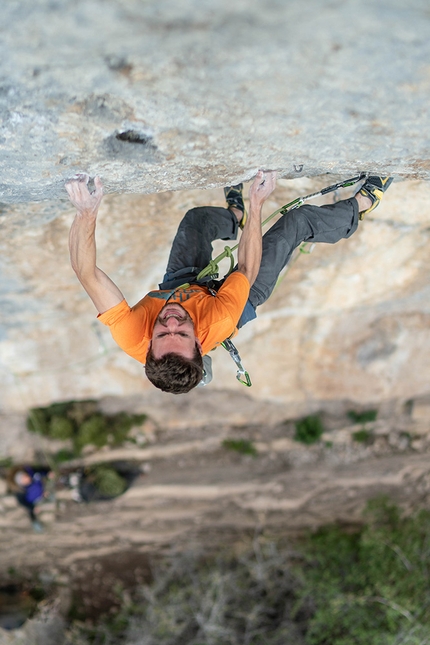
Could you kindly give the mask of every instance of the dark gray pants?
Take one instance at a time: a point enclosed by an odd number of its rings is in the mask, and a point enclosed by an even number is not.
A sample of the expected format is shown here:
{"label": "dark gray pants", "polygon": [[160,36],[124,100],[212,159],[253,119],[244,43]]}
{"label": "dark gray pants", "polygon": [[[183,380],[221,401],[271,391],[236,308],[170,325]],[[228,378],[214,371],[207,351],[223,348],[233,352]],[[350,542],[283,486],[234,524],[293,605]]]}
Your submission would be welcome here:
{"label": "dark gray pants", "polygon": [[[275,287],[279,274],[288,262],[295,248],[303,242],[314,242],[335,243],[341,239],[350,237],[358,227],[358,205],[355,197],[325,206],[304,205],[283,215],[263,236],[263,252],[261,266],[255,282],[250,291],[249,299],[238,325],[240,328],[256,316],[255,309],[267,300]],[[239,225],[234,214],[228,209],[217,207],[198,207],[187,212],[180,224],[172,246],[163,282],[159,285],[160,289],[173,289],[186,282],[192,282],[200,271],[207,266],[212,256],[212,242],[217,239],[236,240]]]}

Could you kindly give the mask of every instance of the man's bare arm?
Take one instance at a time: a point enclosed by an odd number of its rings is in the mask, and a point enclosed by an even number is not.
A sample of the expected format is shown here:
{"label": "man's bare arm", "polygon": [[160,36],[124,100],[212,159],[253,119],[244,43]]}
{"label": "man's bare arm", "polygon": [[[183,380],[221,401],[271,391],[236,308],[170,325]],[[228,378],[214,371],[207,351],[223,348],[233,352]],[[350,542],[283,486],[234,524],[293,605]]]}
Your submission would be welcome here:
{"label": "man's bare arm", "polygon": [[261,211],[264,202],[274,190],[276,183],[276,173],[259,171],[249,191],[250,202],[248,218],[245,224],[238,248],[238,271],[244,274],[247,278],[251,286],[255,281],[261,264],[262,250]]}
{"label": "man's bare arm", "polygon": [[101,181],[97,176],[94,181],[95,190],[90,193],[87,186],[89,176],[80,174],[76,179],[71,180],[66,183],[66,189],[72,204],[76,207],[77,212],[69,234],[69,248],[72,267],[83,287],[93,302],[99,313],[103,313],[121,302],[125,298],[120,290],[106,274],[96,266],[96,251],[95,234],[97,214],[103,195],[103,187]]}

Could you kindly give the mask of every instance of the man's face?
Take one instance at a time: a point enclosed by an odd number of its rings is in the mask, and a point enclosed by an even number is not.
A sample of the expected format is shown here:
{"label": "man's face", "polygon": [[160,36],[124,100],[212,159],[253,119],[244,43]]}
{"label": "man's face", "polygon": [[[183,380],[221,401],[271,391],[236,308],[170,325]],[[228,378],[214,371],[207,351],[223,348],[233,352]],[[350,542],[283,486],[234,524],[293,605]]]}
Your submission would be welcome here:
{"label": "man's face", "polygon": [[158,359],[168,353],[173,352],[181,355],[185,358],[192,359],[194,355],[195,347],[196,342],[201,351],[201,346],[200,341],[196,338],[194,330],[194,325],[190,317],[181,305],[167,303],[161,311],[154,325],[152,336],[151,345],[154,358]]}

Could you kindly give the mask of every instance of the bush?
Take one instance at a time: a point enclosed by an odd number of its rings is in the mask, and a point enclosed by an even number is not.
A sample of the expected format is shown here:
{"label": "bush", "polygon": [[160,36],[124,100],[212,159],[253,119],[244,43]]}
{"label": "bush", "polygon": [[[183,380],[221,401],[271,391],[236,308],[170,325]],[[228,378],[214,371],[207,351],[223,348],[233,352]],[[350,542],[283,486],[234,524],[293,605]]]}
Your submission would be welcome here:
{"label": "bush", "polygon": [[60,464],[71,460],[76,456],[74,452],[70,450],[66,449],[62,449],[55,453],[52,457],[52,458],[55,464]]}
{"label": "bush", "polygon": [[375,421],[377,417],[378,411],[373,409],[374,410],[369,410],[361,412],[357,412],[352,410],[348,411],[347,415],[352,422],[357,424],[359,423],[363,423],[371,422]]}
{"label": "bush", "polygon": [[97,413],[97,402],[93,400],[83,400],[81,401],[75,401],[69,402],[69,405],[67,409],[67,417],[71,419],[75,424],[78,428],[86,419]]}
{"label": "bush", "polygon": [[77,450],[80,452],[85,445],[93,445],[99,447],[106,445],[108,438],[108,428],[106,420],[101,414],[95,414],[81,424],[78,431],[75,443]]}
{"label": "bush", "polygon": [[68,419],[63,417],[57,416],[53,416],[50,421],[49,428],[49,436],[54,439],[65,440],[72,438],[74,434],[74,427],[72,422]]}
{"label": "bush", "polygon": [[117,473],[114,469],[107,466],[98,466],[91,472],[94,477],[94,484],[101,494],[111,497],[115,497],[121,495],[125,490],[127,486],[126,480]]}
{"label": "bush", "polygon": [[353,433],[352,436],[354,440],[355,441],[359,443],[365,443],[369,441],[371,437],[371,433],[366,430],[363,429]]}
{"label": "bush", "polygon": [[370,503],[367,511],[368,525],[355,532],[346,532],[335,526],[323,528],[311,537],[306,547],[306,563],[301,573],[303,584],[296,610],[311,597],[315,610],[306,632],[306,642],[310,645],[355,645],[407,643],[413,645],[429,643],[430,625],[430,585],[428,573],[430,513],[425,510],[408,518],[401,518],[398,509],[383,498]]}
{"label": "bush", "polygon": [[313,415],[300,420],[295,423],[296,431],[294,438],[297,441],[309,445],[318,441],[324,432],[324,428],[321,420],[319,416]]}
{"label": "bush", "polygon": [[112,436],[112,445],[121,445],[126,439],[131,428],[137,425],[141,425],[146,419],[146,415],[130,415],[124,412],[118,414],[108,418],[109,431]]}
{"label": "bush", "polygon": [[82,401],[71,401],[55,403],[45,408],[34,408],[29,411],[27,422],[27,426],[30,431],[39,433],[54,439],[73,439],[75,454],[79,455],[85,445],[93,445],[99,447],[109,444],[115,446],[121,445],[127,438],[129,431],[133,426],[142,424],[146,419],[146,415],[131,415],[123,412],[110,416],[105,416],[97,411],[97,402],[92,400],[84,400]]}
{"label": "bush", "polygon": [[252,441],[243,439],[233,440],[235,439],[225,439],[222,443],[223,447],[229,450],[235,451],[241,454],[256,457],[258,453]]}

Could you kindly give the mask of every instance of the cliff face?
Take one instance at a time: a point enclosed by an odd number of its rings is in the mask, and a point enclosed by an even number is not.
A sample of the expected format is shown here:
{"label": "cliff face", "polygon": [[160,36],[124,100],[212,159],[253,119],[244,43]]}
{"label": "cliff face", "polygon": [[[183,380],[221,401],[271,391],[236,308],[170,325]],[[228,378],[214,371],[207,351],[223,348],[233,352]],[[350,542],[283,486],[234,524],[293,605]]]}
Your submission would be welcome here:
{"label": "cliff face", "polygon": [[367,0],[286,2],[270,0],[263,5],[255,0],[195,0],[150,2],[110,0],[39,0],[19,0],[3,6],[0,52],[0,137],[1,201],[10,203],[62,197],[64,179],[82,169],[101,174],[110,192],[142,193],[215,186],[251,176],[259,166],[280,169],[286,177],[322,175],[327,172],[344,174],[370,168],[407,177],[429,178],[428,101],[430,74],[429,12],[425,0],[378,2]]}
{"label": "cliff face", "polygon": [[[320,246],[294,264],[256,320],[241,332],[237,344],[255,385],[247,393],[258,399],[271,400],[292,415],[346,399],[365,405],[383,400],[406,400],[428,392],[429,372],[428,204],[430,171],[428,106],[430,74],[429,13],[425,2],[315,2],[267,2],[172,1],[148,2],[42,0],[36,4],[23,0],[2,7],[3,26],[0,41],[0,98],[1,306],[0,365],[2,384],[0,399],[3,409],[21,409],[55,400],[93,396],[142,394],[142,406],[149,405],[162,417],[174,406],[178,417],[209,394],[198,392],[178,399],[157,393],[145,380],[141,366],[116,348],[68,265],[67,234],[74,213],[65,197],[64,180],[82,169],[102,177],[108,193],[101,210],[98,242],[100,265],[118,284],[132,304],[161,279],[173,234],[184,212],[195,205],[223,203],[222,185],[252,178],[258,167],[278,169],[281,178],[267,213],[295,197],[363,170],[393,174],[396,179],[381,207],[361,225],[354,237],[333,247]],[[230,359],[219,349],[214,356],[215,381],[209,388],[243,394]],[[246,419],[246,405],[232,413]]]}
{"label": "cliff face", "polygon": [[[346,399],[363,405],[395,399],[404,401],[427,393],[430,376],[428,214],[429,184],[418,181],[394,182],[379,208],[365,219],[354,236],[335,245],[316,245],[311,254],[297,257],[256,320],[241,330],[236,343],[254,384],[249,391],[235,381],[235,367],[225,351],[219,348],[213,355],[215,379],[205,390],[204,397],[210,397],[210,391],[220,390],[275,401],[287,416]],[[188,402],[184,422],[191,422],[193,408],[204,392],[177,397],[158,393],[146,380],[141,365],[122,352],[112,341],[108,329],[96,320],[96,311],[69,266],[67,247],[68,229],[74,215],[71,207],[50,221],[44,221],[55,212],[55,203],[11,208],[4,220],[2,242],[2,335],[0,341],[3,407],[20,409],[58,399],[141,394],[143,407],[151,405],[161,421],[168,414],[181,417]],[[146,196],[106,196],[99,215],[98,242],[99,264],[120,287],[130,304],[134,304],[162,278],[170,243],[184,211],[196,205],[224,203],[221,188],[204,191],[187,191]],[[311,192],[319,186],[316,181],[304,180],[279,180],[278,189],[265,206],[267,214],[300,194]],[[247,419],[247,405],[240,395],[230,412],[237,421]],[[226,414],[226,409],[198,408],[198,415]]]}

